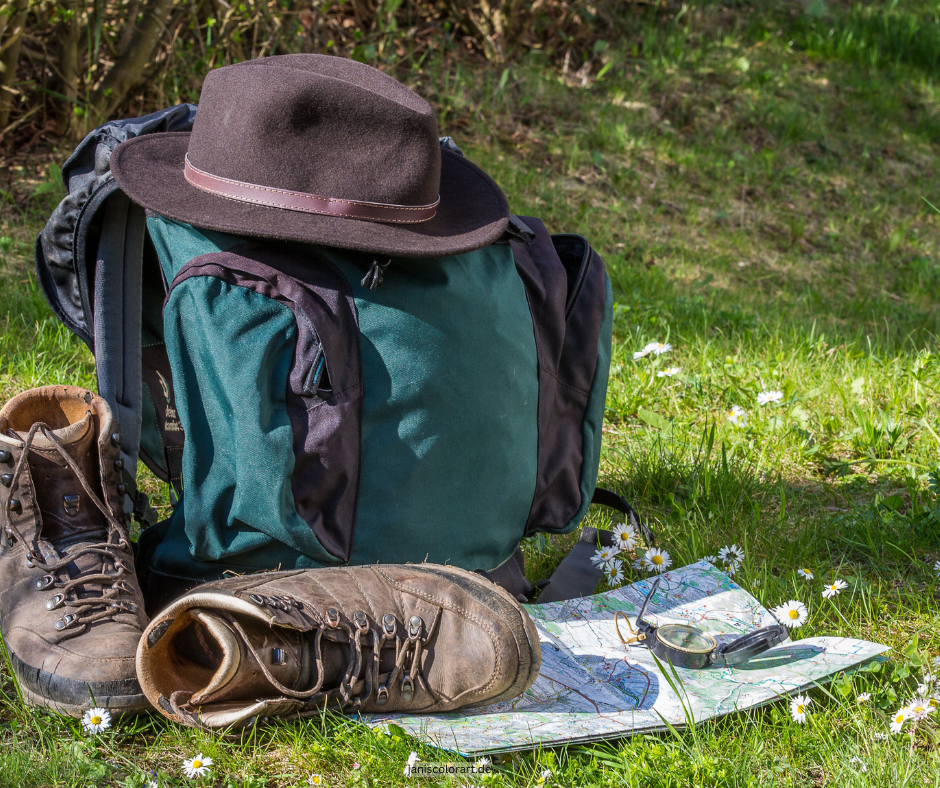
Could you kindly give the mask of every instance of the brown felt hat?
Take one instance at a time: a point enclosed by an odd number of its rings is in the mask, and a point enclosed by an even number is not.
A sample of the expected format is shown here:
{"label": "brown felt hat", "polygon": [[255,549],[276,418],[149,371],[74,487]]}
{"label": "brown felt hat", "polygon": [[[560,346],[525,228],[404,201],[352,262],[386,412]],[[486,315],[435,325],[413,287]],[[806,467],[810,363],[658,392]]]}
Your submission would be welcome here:
{"label": "brown felt hat", "polygon": [[488,175],[460,155],[440,148],[436,118],[427,102],[396,80],[365,64],[332,56],[299,54],[265,58],[220,68],[206,75],[193,132],[142,135],[120,144],[109,161],[117,183],[132,200],[163,216],[205,228],[243,235],[307,242],[393,256],[436,257],[463,253],[488,245],[504,234],[509,212],[505,195]]}

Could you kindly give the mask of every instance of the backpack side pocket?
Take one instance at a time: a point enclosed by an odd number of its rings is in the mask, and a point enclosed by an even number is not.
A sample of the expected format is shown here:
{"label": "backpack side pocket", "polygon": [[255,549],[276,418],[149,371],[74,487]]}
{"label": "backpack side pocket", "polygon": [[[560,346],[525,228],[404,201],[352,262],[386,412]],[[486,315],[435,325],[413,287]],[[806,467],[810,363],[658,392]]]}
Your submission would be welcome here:
{"label": "backpack side pocket", "polygon": [[[192,545],[198,557],[213,561],[245,561],[252,550],[263,564],[264,534],[321,563],[346,562],[351,556],[360,476],[362,408],[361,358],[356,308],[346,278],[328,261],[304,251],[244,242],[224,251],[196,256],[174,278],[166,304],[174,304],[175,332],[168,331],[168,346],[180,369],[173,372],[187,441],[184,457],[184,506],[186,523],[198,516],[197,527],[186,532],[206,542]],[[195,328],[186,322],[201,317],[203,324]],[[195,333],[191,347],[187,347],[187,332]],[[216,330],[226,335],[206,337]]]}
{"label": "backpack side pocket", "polygon": [[538,442],[538,469],[536,490],[526,527],[526,536],[539,531],[561,533],[573,530],[584,516],[594,491],[600,458],[601,434],[611,350],[612,298],[603,260],[580,235],[550,235],[541,221],[523,216],[524,223],[535,231],[535,240],[529,245],[511,242],[517,270],[524,283],[533,320],[539,364]]}

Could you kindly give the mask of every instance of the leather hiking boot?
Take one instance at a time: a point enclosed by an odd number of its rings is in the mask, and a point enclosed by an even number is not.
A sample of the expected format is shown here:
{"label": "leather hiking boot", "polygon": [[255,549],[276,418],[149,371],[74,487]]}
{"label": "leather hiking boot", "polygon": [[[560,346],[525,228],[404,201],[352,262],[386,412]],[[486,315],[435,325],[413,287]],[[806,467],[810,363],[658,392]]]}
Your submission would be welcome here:
{"label": "leather hiking boot", "polygon": [[231,578],[197,587],[156,615],[140,642],[136,660],[141,686],[155,707],[169,718],[188,725],[212,728],[244,725],[263,717],[300,717],[317,714],[324,707],[367,713],[435,713],[513,698],[533,684],[541,663],[538,633],[526,612],[512,596],[482,576],[452,567],[422,564],[365,566],[278,572]]}
{"label": "leather hiking boot", "polygon": [[54,385],[21,393],[0,409],[0,630],[20,688],[26,701],[76,716],[95,705],[120,713],[150,708],[135,676],[135,652],[147,620],[135,571],[132,549],[123,518],[119,429],[105,400],[82,388]]}

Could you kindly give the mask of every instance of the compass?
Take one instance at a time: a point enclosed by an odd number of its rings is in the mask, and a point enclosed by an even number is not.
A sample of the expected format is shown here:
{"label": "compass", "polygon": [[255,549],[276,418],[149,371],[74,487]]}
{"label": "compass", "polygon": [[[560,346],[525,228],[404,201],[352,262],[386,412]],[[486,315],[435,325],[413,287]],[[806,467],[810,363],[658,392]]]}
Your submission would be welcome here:
{"label": "compass", "polygon": [[[788,636],[787,628],[779,624],[767,626],[720,645],[713,636],[701,629],[687,624],[666,624],[658,627],[643,619],[646,610],[662,579],[656,577],[645,599],[636,620],[636,629],[631,625],[626,615],[620,611],[615,612],[614,621],[618,636],[624,644],[638,643],[646,646],[659,658],[670,662],[673,666],[694,669],[731,666],[743,663],[786,640]],[[622,616],[634,637],[625,640],[620,630],[618,620]]]}

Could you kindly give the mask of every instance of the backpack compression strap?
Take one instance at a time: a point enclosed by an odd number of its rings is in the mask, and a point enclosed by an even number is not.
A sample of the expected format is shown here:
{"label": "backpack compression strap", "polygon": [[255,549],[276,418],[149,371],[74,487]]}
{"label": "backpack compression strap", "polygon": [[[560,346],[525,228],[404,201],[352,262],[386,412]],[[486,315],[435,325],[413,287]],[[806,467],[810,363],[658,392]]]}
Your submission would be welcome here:
{"label": "backpack compression strap", "polygon": [[123,463],[123,481],[127,489],[125,500],[125,515],[135,513],[147,520],[147,499],[139,500],[135,483],[141,433],[142,393],[141,378],[141,313],[143,252],[146,226],[144,210],[132,202],[118,189],[108,198],[97,255],[94,291],[94,334],[98,391],[110,404],[121,425],[121,459]]}

